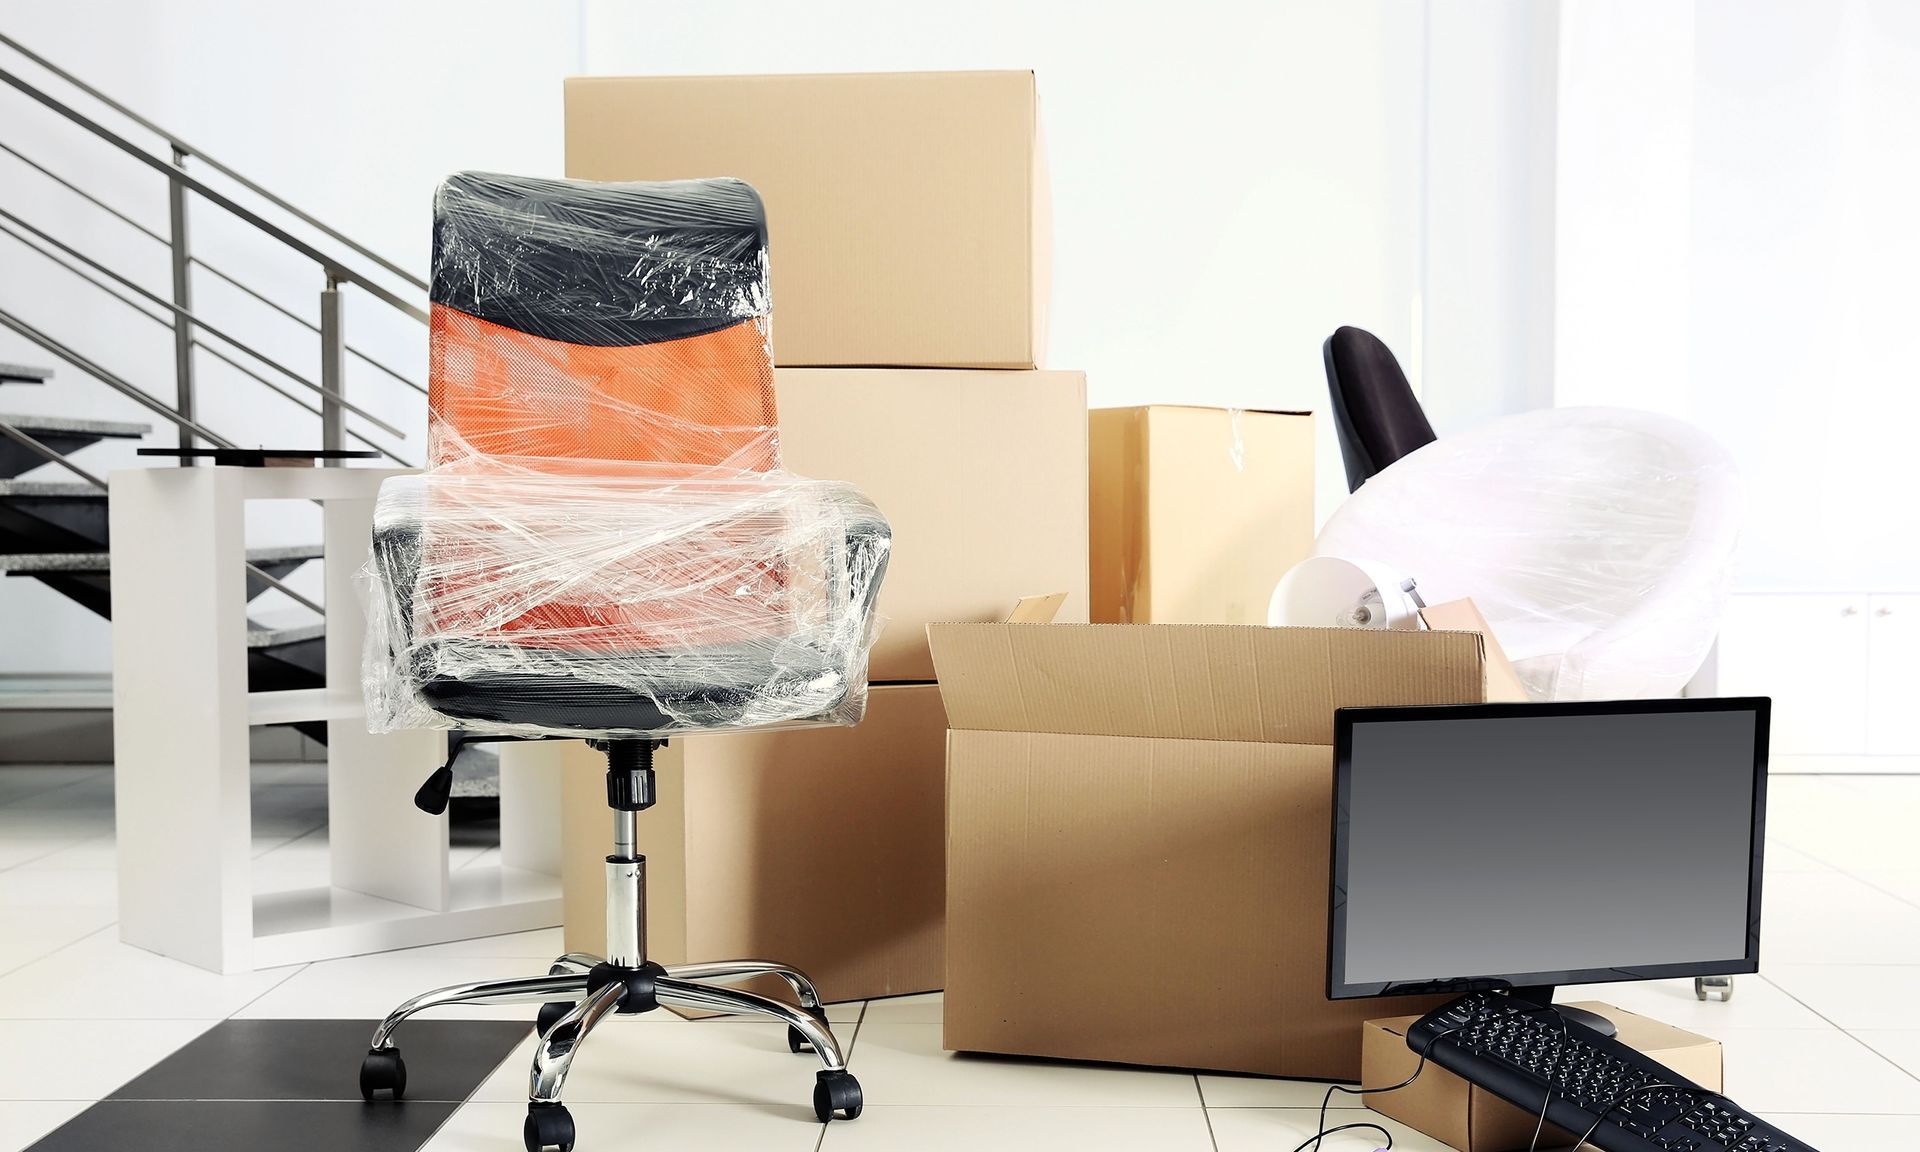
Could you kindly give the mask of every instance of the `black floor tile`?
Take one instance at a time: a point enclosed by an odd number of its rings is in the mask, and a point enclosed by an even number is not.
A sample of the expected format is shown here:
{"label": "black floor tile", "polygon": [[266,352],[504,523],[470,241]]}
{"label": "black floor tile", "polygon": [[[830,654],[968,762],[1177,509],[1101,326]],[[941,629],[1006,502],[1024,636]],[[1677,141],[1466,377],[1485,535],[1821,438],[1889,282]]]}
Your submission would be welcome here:
{"label": "black floor tile", "polygon": [[[376,1021],[247,1019],[223,1021],[109,1096],[114,1101],[350,1101],[359,1105],[358,1072]],[[529,1023],[491,1020],[415,1020],[406,1021],[395,1035],[407,1067],[406,1102],[463,1102],[531,1030]]]}
{"label": "black floor tile", "polygon": [[421,1147],[460,1106],[451,1102],[385,1102],[369,1105],[357,1100],[350,1102],[264,1101],[167,1101],[111,1100],[98,1103],[30,1147],[27,1152],[263,1152],[412,1152]]}

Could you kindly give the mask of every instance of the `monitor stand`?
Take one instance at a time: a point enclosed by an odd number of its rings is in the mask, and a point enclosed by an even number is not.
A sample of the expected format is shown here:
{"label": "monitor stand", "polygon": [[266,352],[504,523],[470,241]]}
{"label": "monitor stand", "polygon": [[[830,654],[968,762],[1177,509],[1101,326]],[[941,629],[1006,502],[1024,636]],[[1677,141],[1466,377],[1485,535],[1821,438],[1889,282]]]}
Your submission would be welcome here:
{"label": "monitor stand", "polygon": [[1587,1027],[1607,1037],[1614,1037],[1618,1031],[1615,1024],[1605,1017],[1587,1010],[1568,1005],[1555,1005],[1553,1001],[1556,990],[1552,985],[1514,987],[1506,990],[1506,994],[1513,998],[1544,1007],[1551,1007],[1564,1018]]}

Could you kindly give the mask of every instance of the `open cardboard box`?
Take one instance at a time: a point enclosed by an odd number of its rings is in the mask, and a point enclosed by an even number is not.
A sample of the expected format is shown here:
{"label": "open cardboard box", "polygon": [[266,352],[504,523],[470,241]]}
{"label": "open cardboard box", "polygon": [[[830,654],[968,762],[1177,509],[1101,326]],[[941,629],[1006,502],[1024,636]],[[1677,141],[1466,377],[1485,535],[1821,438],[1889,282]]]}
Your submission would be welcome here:
{"label": "open cardboard box", "polygon": [[1328,1001],[1326,989],[1334,709],[1344,706],[1472,703],[1489,698],[1489,656],[1484,636],[1460,631],[1385,631],[1214,625],[960,624],[931,624],[929,636],[947,714],[947,959],[944,1038],[948,1049],[1348,1080],[1361,1076],[1361,1024],[1370,1017],[1435,1008],[1443,997]]}

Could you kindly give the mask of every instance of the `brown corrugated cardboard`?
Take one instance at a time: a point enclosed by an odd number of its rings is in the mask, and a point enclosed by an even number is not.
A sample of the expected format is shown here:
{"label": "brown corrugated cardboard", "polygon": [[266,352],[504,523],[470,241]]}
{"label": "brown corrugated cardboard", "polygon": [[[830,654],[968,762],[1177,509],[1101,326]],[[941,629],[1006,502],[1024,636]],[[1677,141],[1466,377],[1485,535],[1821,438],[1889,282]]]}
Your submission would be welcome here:
{"label": "brown corrugated cardboard", "polygon": [[1485,665],[1482,637],[1468,633],[1171,625],[1131,626],[935,624],[928,629],[948,716],[946,1045],[952,1049],[1352,1080],[1360,1073],[1360,1023],[1386,1009],[1431,1008],[1441,999],[1328,1001],[1325,996],[1334,709],[1338,706],[1476,702],[1484,697]]}
{"label": "brown corrugated cardboard", "polygon": [[565,89],[566,173],[573,178],[646,181],[735,175],[755,185],[765,202],[769,225],[777,362],[784,365],[872,365],[1030,368],[1043,363],[1049,287],[1047,195],[1034,76],[1030,71],[569,79]]}
{"label": "brown corrugated cardboard", "polygon": [[1265,623],[1272,591],[1285,571],[1310,553],[1314,536],[1313,421],[1310,413],[1166,406],[1093,410],[1089,415],[1091,591],[1090,619],[1110,623]]}
{"label": "brown corrugated cardboard", "polygon": [[875,682],[933,680],[924,626],[934,620],[999,620],[1019,596],[1066,591],[1059,620],[1087,620],[1086,382],[1083,373],[873,369],[781,369],[776,374],[784,463],[799,475],[850,481],[862,489],[891,521],[894,543],[877,611],[885,623],[871,655],[869,674]]}
{"label": "brown corrugated cardboard", "polygon": [[[1520,1152],[1530,1146],[1538,1118],[1537,1113],[1517,1107],[1429,1062],[1414,1083],[1398,1091],[1366,1095],[1367,1106],[1463,1152]],[[1717,1091],[1723,1089],[1721,1043],[1606,1004],[1587,1002],[1576,1006],[1601,1014],[1616,1023],[1619,1040],[1701,1086]],[[1419,1057],[1407,1046],[1406,1032],[1420,1018],[1416,1015],[1366,1021],[1364,1027],[1361,1085],[1370,1087],[1398,1083],[1414,1073]],[[1576,1136],[1550,1126],[1540,1139],[1542,1148],[1571,1145]]]}
{"label": "brown corrugated cardboard", "polygon": [[[662,963],[769,956],[808,971],[827,1000],[841,1000],[934,990],[942,986],[944,716],[937,688],[930,684],[872,687],[866,718],[856,727],[678,737],[657,755],[658,803],[637,817],[638,849],[647,858],[649,955]],[[604,954],[604,857],[609,845],[610,817],[604,803],[604,758],[577,741],[556,745],[563,768],[565,934],[566,948]],[[762,991],[787,996],[775,982]]]}
{"label": "brown corrugated cardboard", "polygon": [[1529,696],[1490,626],[1471,599],[1463,599],[1422,607],[1419,614],[1423,622],[1431,629],[1476,632],[1484,638],[1487,656],[1487,700],[1493,702],[1527,702]]}

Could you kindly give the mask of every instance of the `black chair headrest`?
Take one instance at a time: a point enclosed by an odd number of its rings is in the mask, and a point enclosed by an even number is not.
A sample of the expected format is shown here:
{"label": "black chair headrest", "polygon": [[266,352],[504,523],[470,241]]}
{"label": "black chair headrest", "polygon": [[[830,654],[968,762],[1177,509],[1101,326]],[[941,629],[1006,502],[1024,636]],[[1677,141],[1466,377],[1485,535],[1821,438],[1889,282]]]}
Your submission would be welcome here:
{"label": "black chair headrest", "polygon": [[750,184],[731,178],[657,182],[593,182],[467,172],[448,177],[435,194],[432,302],[539,337],[596,346],[629,346],[704,334],[769,313],[766,217],[760,198]]}

